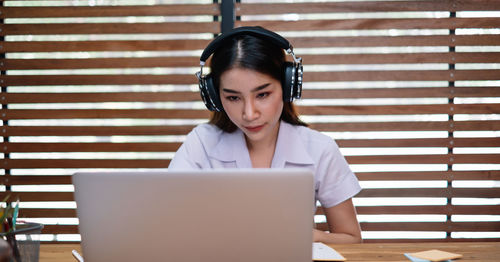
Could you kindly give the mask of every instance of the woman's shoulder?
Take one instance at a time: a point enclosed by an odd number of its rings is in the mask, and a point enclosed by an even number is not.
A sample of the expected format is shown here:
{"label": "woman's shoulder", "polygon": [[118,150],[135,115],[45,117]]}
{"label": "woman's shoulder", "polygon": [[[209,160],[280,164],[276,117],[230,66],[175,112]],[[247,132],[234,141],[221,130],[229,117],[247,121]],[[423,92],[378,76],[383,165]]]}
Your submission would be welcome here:
{"label": "woman's shoulder", "polygon": [[204,123],[197,125],[191,132],[191,133],[194,132],[201,135],[211,135],[218,134],[224,131],[221,130],[221,129],[214,125],[209,123]]}
{"label": "woman's shoulder", "polygon": [[305,126],[292,125],[293,129],[297,132],[298,136],[303,140],[305,144],[312,144],[315,146],[319,147],[326,146],[330,146],[336,142],[329,136],[323,133]]}
{"label": "woman's shoulder", "polygon": [[181,146],[176,153],[169,166],[169,170],[182,169],[193,169],[210,167],[210,163],[208,157],[209,150],[217,143],[219,135],[218,128],[209,124],[200,124],[195,127],[188,133]]}
{"label": "woman's shoulder", "polygon": [[[290,125],[290,134],[287,135],[288,139],[293,139],[292,143],[293,142],[299,145],[299,149],[303,150],[303,153],[308,155],[317,165],[324,164],[332,159],[337,157],[339,149],[334,139],[327,135],[321,132],[305,126]],[[325,161],[326,158],[328,161]]]}
{"label": "woman's shoulder", "polygon": [[223,131],[216,126],[208,123],[204,123],[198,125],[189,132],[186,139],[186,142],[190,143],[188,142],[195,140],[204,145],[215,143],[218,141],[220,136],[222,135]]}

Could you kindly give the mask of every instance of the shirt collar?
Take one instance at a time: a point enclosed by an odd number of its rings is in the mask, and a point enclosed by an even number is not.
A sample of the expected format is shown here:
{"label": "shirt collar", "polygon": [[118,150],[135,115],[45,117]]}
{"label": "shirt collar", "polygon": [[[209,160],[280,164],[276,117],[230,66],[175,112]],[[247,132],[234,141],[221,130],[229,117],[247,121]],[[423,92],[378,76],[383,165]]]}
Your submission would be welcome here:
{"label": "shirt collar", "polygon": [[[272,162],[272,168],[285,168],[285,163],[306,164],[314,164],[314,162],[309,154],[306,146],[301,138],[296,127],[281,120],[274,156]],[[208,155],[211,157],[224,162],[229,162],[236,161],[238,168],[251,168],[251,163],[243,132],[239,129],[231,133],[222,132],[219,141],[213,148],[208,149]]]}
{"label": "shirt collar", "polygon": [[292,125],[281,120],[278,136],[274,157],[272,163],[272,167],[279,168],[285,168],[285,163],[304,164],[315,164],[308,152],[307,148],[302,139],[298,131],[297,126]]}
{"label": "shirt collar", "polygon": [[251,163],[243,132],[239,128],[237,130],[231,133],[226,132],[222,132],[219,138],[219,142],[212,148],[208,149],[208,155],[211,157],[223,162],[232,162],[236,161],[237,167],[244,168],[251,168]]}

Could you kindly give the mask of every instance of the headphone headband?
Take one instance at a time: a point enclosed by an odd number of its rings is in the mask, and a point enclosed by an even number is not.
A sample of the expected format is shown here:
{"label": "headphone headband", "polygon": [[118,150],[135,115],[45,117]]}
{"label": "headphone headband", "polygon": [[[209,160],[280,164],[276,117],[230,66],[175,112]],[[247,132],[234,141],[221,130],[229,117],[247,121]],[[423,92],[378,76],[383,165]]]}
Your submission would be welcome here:
{"label": "headphone headband", "polygon": [[250,35],[267,41],[284,50],[293,57],[294,62],[284,62],[281,83],[283,91],[283,101],[290,102],[301,97],[302,81],[303,70],[302,65],[302,59],[295,56],[291,44],[284,38],[278,34],[258,26],[250,27],[249,26],[236,28],[215,38],[204,50],[200,58],[200,70],[195,74],[199,81],[199,88],[202,99],[208,109],[212,111],[224,111],[219,95],[218,89],[214,85],[211,74],[203,75],[203,68],[207,59],[219,48],[225,44],[231,39],[239,35]]}
{"label": "headphone headband", "polygon": [[200,62],[203,63],[215,52],[215,50],[221,46],[233,37],[239,35],[252,35],[257,37],[264,38],[269,41],[281,48],[287,50],[292,48],[288,40],[276,33],[263,28],[259,26],[255,26],[251,27],[247,26],[245,27],[239,27],[234,29],[227,33],[221,34],[214,39],[204,50],[200,58]]}

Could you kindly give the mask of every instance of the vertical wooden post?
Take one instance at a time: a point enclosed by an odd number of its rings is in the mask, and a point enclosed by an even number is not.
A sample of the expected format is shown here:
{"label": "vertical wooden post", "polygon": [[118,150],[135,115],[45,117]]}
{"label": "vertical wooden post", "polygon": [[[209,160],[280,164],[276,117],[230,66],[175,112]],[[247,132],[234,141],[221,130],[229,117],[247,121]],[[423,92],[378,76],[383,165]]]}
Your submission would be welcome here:
{"label": "vertical wooden post", "polygon": [[222,16],[221,25],[221,33],[224,33],[229,31],[234,28],[235,18],[235,0],[221,0],[221,18]]}

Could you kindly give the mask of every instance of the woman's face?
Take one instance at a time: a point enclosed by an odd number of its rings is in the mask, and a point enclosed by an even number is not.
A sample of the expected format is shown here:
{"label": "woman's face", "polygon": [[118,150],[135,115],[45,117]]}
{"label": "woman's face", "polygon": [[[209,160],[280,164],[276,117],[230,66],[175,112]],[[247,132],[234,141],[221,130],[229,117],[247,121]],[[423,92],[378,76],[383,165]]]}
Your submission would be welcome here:
{"label": "woman's face", "polygon": [[261,141],[265,141],[276,138],[279,128],[279,121],[283,108],[282,89],[280,81],[275,79],[270,76],[253,70],[240,68],[234,68],[222,73],[220,81],[220,95],[223,107],[228,116],[233,123],[245,133],[248,142],[252,143]]}

